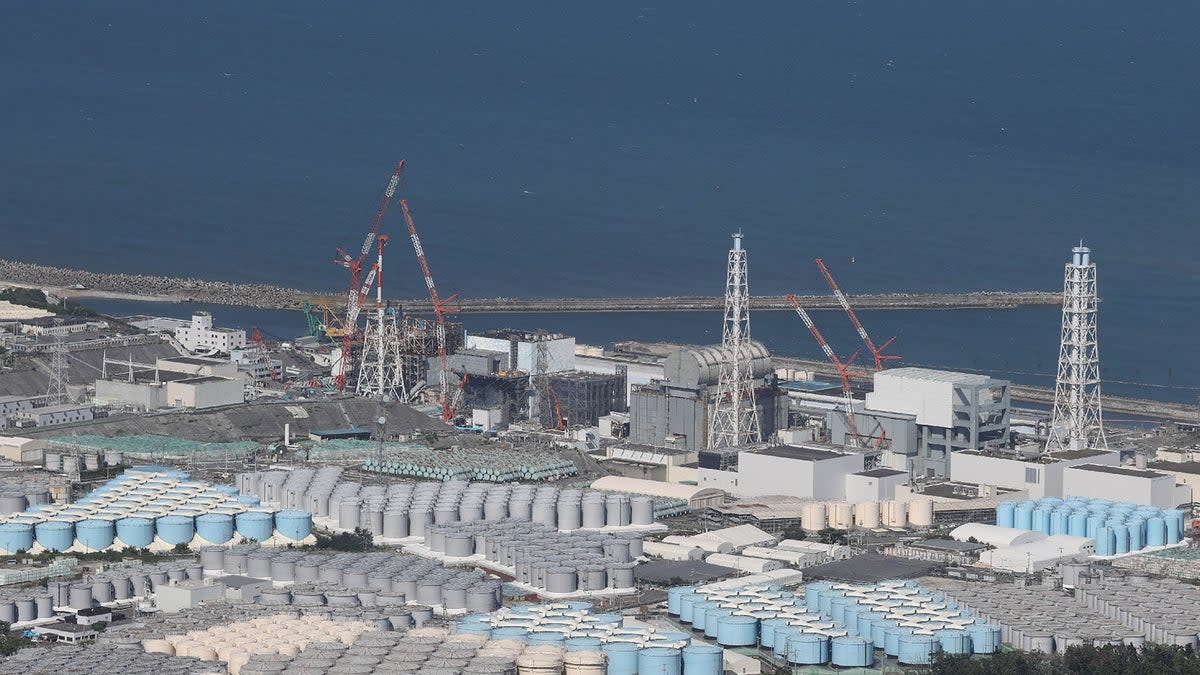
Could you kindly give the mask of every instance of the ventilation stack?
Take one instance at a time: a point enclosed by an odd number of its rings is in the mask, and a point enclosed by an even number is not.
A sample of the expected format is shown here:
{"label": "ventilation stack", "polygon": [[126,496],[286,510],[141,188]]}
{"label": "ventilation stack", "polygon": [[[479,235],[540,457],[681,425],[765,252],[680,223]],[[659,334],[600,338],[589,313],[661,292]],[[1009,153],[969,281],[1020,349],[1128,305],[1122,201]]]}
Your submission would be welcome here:
{"label": "ventilation stack", "polygon": [[1090,260],[1090,249],[1081,243],[1072,250],[1072,260],[1065,265],[1061,340],[1054,401],[1047,452],[1088,448],[1108,449],[1102,424],[1097,326],[1097,303],[1096,264]]}
{"label": "ventilation stack", "polygon": [[733,235],[733,248],[729,251],[728,260],[722,344],[724,354],[719,375],[717,395],[710,425],[708,447],[713,448],[738,446],[761,441],[761,428],[755,396],[755,385],[750,354],[750,300],[748,285],[746,250],[742,246],[743,235],[740,231]]}

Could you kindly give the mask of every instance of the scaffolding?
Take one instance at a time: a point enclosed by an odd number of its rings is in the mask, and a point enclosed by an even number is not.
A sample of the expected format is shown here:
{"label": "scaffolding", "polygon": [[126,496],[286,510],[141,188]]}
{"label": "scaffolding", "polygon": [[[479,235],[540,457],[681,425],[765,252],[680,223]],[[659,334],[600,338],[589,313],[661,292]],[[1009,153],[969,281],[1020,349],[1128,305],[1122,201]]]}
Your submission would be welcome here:
{"label": "scaffolding", "polygon": [[[619,374],[574,373],[553,374],[549,379],[549,385],[558,397],[562,417],[568,426],[593,426],[599,423],[599,418],[614,412],[623,412],[628,409],[626,398],[625,377]],[[551,411],[543,410],[539,421],[542,426],[554,428],[558,421],[551,419]]]}

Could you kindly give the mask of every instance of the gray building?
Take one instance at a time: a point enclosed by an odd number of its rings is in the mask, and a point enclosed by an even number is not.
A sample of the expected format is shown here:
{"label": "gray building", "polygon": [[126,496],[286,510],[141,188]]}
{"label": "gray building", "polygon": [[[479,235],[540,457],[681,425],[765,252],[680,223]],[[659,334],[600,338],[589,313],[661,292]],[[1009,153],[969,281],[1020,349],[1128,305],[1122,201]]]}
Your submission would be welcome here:
{"label": "gray building", "polygon": [[[715,399],[721,364],[729,356],[718,346],[679,349],[666,357],[664,364],[664,379],[633,387],[629,403],[631,428],[630,437],[633,442],[658,446],[678,446],[697,451],[708,446],[709,419]],[[755,403],[758,409],[763,441],[787,424],[787,396],[773,385],[768,386],[765,379],[774,373],[768,349],[753,341],[748,349],[753,377],[763,383],[755,390]]]}

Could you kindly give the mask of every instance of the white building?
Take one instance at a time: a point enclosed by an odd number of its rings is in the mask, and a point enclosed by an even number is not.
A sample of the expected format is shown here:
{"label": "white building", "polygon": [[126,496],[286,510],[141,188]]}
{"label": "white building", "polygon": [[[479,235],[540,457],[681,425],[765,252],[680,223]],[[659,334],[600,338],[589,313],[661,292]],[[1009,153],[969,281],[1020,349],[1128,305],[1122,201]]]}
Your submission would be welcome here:
{"label": "white building", "polygon": [[237,378],[239,370],[237,364],[226,360],[202,357],[178,356],[177,357],[156,358],[155,368],[160,371],[180,373],[192,376],[216,376],[230,378]]}
{"label": "white building", "polygon": [[175,338],[188,350],[194,352],[205,352],[216,351],[228,353],[235,349],[246,347],[247,342],[245,330],[222,328],[214,328],[212,316],[207,312],[195,312],[193,316],[190,325],[175,328]]}
{"label": "white building", "polygon": [[720,506],[724,501],[724,493],[719,490],[709,489],[702,486],[695,486],[616,476],[606,476],[598,479],[592,483],[591,487],[598,490],[648,496],[679,499],[688,502],[690,510],[699,510],[713,506]]}
{"label": "white building", "polygon": [[466,348],[502,353],[504,357],[505,370],[514,370],[530,373],[537,373],[538,344],[544,342],[546,350],[546,372],[561,372],[575,370],[575,338],[558,334],[540,334],[504,329],[481,333],[477,335],[466,335]]}
{"label": "white building", "polygon": [[845,453],[811,445],[797,446],[779,446],[758,450],[739,452],[737,471],[726,471],[700,468],[698,472],[699,486],[725,490],[738,497],[751,497],[767,495],[781,495],[822,500],[840,500],[846,498],[846,476],[864,470],[864,455],[857,453]]}
{"label": "white building", "polygon": [[40,463],[43,458],[43,451],[50,445],[47,441],[22,437],[6,436],[0,436],[0,457],[14,462],[27,463]]}
{"label": "white building", "polygon": [[951,455],[963,450],[979,450],[1002,447],[1008,440],[1010,420],[1009,412],[1010,398],[1008,381],[981,375],[910,367],[881,371],[874,374],[874,388],[865,398],[867,413],[874,411],[912,415],[916,417],[917,433],[916,454],[909,458],[914,475],[928,477],[950,475]]}
{"label": "white building", "polygon": [[848,475],[845,480],[847,500],[853,502],[890,500],[896,498],[896,488],[907,483],[909,479],[909,472],[887,468],[877,468]]}
{"label": "white building", "polygon": [[1048,536],[1039,540],[981,552],[979,560],[980,565],[994,569],[1016,572],[1033,572],[1053,567],[1060,562],[1081,558],[1089,557],[1095,554],[1095,541],[1089,538],[1061,534]]}
{"label": "white building", "polygon": [[1172,475],[1160,472],[1121,466],[1094,464],[1083,464],[1066,468],[1063,475],[1063,497],[1081,496],[1091,498],[1102,498],[1164,508],[1173,508],[1178,505],[1192,502],[1190,487],[1181,486],[1182,490],[1177,493],[1175,480]]}
{"label": "white building", "polygon": [[1082,449],[1073,451],[1062,451],[1035,459],[1027,459],[1011,454],[988,453],[965,451],[956,454],[952,463],[950,477],[954,482],[998,487],[1026,491],[1029,499],[1035,500],[1045,497],[1065,497],[1063,480],[1064,472],[1069,467],[1085,464],[1120,466],[1119,452],[1093,449]]}
{"label": "white building", "polygon": [[216,376],[200,376],[166,382],[165,390],[167,406],[176,408],[199,409],[243,403],[245,399],[243,382],[239,379],[234,379]]}

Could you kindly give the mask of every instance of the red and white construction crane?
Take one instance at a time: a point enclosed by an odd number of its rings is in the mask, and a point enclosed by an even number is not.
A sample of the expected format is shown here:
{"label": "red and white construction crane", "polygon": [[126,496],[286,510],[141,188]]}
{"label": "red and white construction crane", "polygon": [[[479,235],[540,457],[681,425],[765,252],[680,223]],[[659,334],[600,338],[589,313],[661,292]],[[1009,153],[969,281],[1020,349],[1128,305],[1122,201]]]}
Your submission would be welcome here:
{"label": "red and white construction crane", "polygon": [[815,325],[811,318],[800,304],[798,298],[793,294],[787,294],[786,298],[796,311],[828,359],[837,371],[839,375],[846,407],[846,416],[848,435],[856,448],[861,446],[854,414],[853,399],[851,393],[851,377],[850,366],[860,353],[857,349],[847,361],[843,362],[838,358]]}
{"label": "red and white construction crane", "polygon": [[815,263],[841,306],[851,321],[864,344],[874,359],[876,371],[883,370],[885,361],[896,360],[902,358],[897,355],[885,355],[881,353],[897,339],[894,335],[881,346],[877,347],[858,318],[850,305],[846,296],[841,290],[821,258],[815,258]]}
{"label": "red and white construction crane", "polygon": [[347,298],[347,308],[343,320],[342,353],[335,375],[336,390],[344,392],[347,376],[352,366],[350,360],[353,345],[358,333],[358,318],[373,281],[374,272],[365,284],[360,283],[363,264],[369,253],[381,226],[384,216],[399,184],[405,161],[400,159],[385,189],[383,197],[357,258],[340,248],[337,249],[338,256],[333,262],[350,270],[351,276]]}
{"label": "red and white construction crane", "polygon": [[445,322],[445,316],[458,311],[449,305],[456,300],[456,294],[444,299],[439,296],[409,208],[406,200],[400,198],[399,203],[410,235],[415,253],[421,268],[429,293],[435,316],[435,332],[437,343],[439,363],[439,388],[443,422],[453,420],[456,410],[455,402],[451,396],[448,379],[447,340]]}

